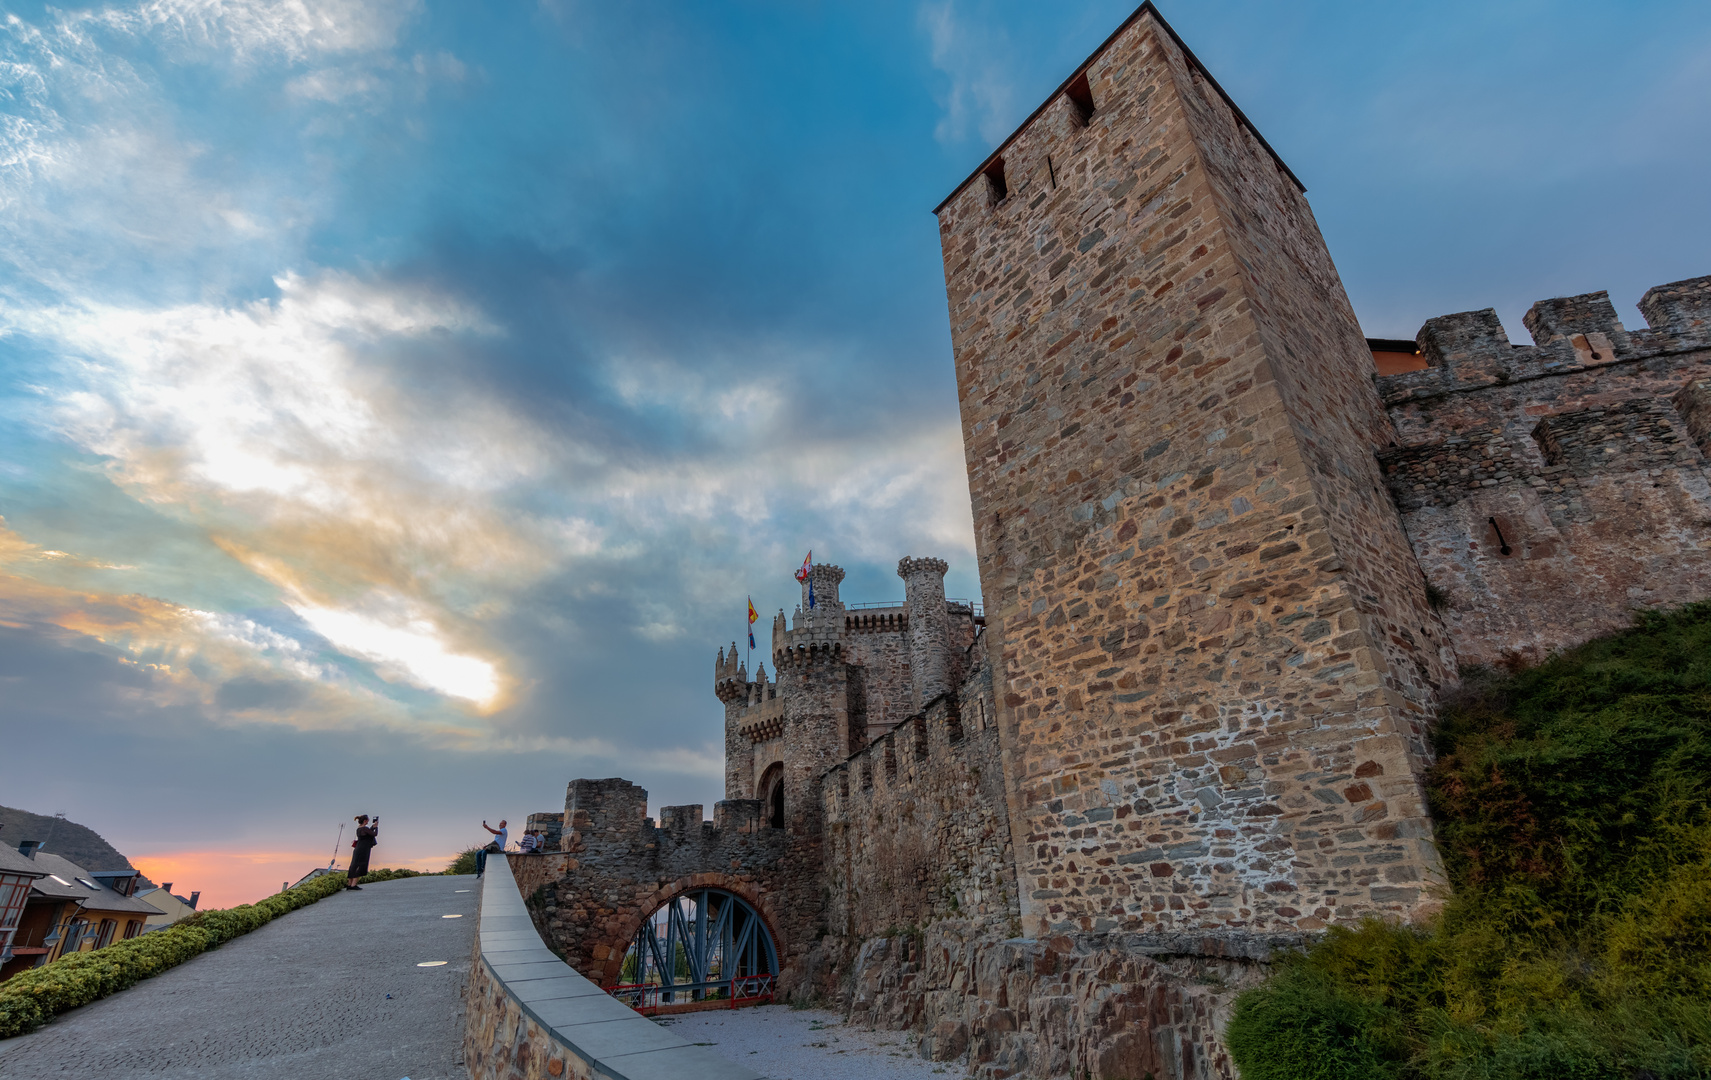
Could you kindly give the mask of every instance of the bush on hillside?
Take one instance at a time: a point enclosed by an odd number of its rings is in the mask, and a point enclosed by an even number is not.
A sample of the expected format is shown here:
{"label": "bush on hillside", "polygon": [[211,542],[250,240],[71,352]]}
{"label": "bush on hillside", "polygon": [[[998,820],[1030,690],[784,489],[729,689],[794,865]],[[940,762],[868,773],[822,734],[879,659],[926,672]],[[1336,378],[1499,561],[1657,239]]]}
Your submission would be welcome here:
{"label": "bush on hillside", "polygon": [[477,863],[477,855],[480,850],[480,847],[472,847],[460,853],[443,872],[448,875],[472,875],[476,873]]}
{"label": "bush on hillside", "polygon": [[370,872],[359,880],[357,884],[368,884],[390,880],[423,876],[426,872],[409,869],[397,869],[385,868]]}
{"label": "bush on hillside", "polygon": [[1444,706],[1436,737],[1438,761],[1427,778],[1439,841],[1454,892],[1439,918],[1421,929],[1372,924],[1334,931],[1305,955],[1283,963],[1268,983],[1239,997],[1227,1034],[1244,1080],[1372,1080],[1498,1080],[1594,1078],[1669,1080],[1711,1075],[1711,602],[1639,617],[1636,627],[1507,676],[1477,674]]}
{"label": "bush on hillside", "polygon": [[122,990],[260,926],[278,916],[321,899],[343,888],[344,878],[326,874],[254,904],[199,912],[165,929],[151,932],[94,951],[73,953],[43,967],[21,972],[0,985],[0,1039],[29,1032],[58,1014]]}

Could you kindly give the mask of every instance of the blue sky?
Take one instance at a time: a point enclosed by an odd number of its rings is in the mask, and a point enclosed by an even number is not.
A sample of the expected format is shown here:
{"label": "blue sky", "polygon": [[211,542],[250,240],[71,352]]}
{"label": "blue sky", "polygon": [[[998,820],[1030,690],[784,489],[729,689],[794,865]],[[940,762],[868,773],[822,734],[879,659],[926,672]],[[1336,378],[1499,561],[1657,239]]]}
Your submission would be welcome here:
{"label": "blue sky", "polygon": [[[0,61],[0,740],[11,763],[0,802],[85,821],[130,854],[209,855],[195,873],[231,876],[219,852],[269,853],[295,866],[357,811],[391,813],[382,861],[432,858],[479,838],[476,821],[558,807],[571,777],[623,775],[648,786],[656,804],[717,800],[721,714],[710,683],[714,650],[738,635],[747,594],[766,613],[792,602],[791,571],[807,549],[848,568],[847,599],[892,599],[900,555],[947,557],[951,593],[977,596],[935,225],[929,211],[1130,12],[1128,3],[462,3],[152,0],[114,5],[4,5]],[[1368,334],[1409,337],[1431,315],[1495,305],[1516,340],[1533,299],[1607,288],[1625,319],[1647,286],[1711,271],[1711,9],[1702,3],[1165,3],[1163,12],[1302,180]]]}

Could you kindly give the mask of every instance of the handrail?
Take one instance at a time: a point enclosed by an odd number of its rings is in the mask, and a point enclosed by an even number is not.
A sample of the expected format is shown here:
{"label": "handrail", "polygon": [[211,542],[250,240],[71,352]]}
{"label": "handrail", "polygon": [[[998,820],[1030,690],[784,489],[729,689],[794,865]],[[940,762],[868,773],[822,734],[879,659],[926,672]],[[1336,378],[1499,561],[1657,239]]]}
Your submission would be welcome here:
{"label": "handrail", "polygon": [[653,1015],[680,1002],[658,1000],[663,997],[708,990],[723,991],[724,997],[704,997],[698,1000],[727,1002],[730,1009],[773,1001],[775,975],[763,974],[692,983],[680,983],[669,985],[654,983],[617,984],[603,987],[606,992],[644,1016]]}
{"label": "handrail", "polygon": [[[845,611],[879,609],[901,609],[906,607],[906,601],[880,602],[848,603],[843,605]],[[983,616],[983,603],[961,598],[947,598],[946,603],[970,608],[975,616]]]}

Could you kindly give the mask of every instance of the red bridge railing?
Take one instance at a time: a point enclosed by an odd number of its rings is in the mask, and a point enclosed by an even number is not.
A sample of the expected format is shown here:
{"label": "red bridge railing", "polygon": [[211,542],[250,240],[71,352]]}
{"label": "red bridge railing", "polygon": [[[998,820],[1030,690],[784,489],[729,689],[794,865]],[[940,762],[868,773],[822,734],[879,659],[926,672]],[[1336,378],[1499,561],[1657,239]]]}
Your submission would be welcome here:
{"label": "red bridge railing", "polygon": [[[618,984],[602,987],[607,993],[644,1015],[652,1015],[664,1010],[693,1004],[708,1008],[727,1007],[731,1009],[773,1001],[775,975],[736,976],[732,979],[696,983],[662,984]],[[697,991],[709,996],[696,997]]]}

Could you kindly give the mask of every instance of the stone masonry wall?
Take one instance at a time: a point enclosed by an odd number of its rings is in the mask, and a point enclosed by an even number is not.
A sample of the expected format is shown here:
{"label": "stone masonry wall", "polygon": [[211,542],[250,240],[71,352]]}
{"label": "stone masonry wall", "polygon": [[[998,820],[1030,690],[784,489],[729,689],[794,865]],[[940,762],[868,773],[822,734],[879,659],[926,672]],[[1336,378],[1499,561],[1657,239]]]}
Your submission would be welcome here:
{"label": "stone masonry wall", "polygon": [[674,896],[690,889],[716,886],[741,896],[762,915],[773,935],[780,959],[780,988],[787,993],[800,978],[799,964],[823,932],[822,884],[817,856],[805,858],[800,838],[789,830],[765,827],[757,800],[727,800],[716,804],[713,822],[703,822],[701,805],[662,808],[660,826],[645,816],[648,792],[622,779],[572,781],[568,790],[563,849],[558,856],[514,857],[511,864],[538,930],[553,950],[589,979],[606,986],[617,980],[624,954],[641,922]]}
{"label": "stone masonry wall", "polygon": [[1531,660],[1627,625],[1635,608],[1666,607],[1711,596],[1711,486],[1707,480],[1707,377],[1711,375],[1711,276],[1656,287],[1640,302],[1651,328],[1628,332],[1603,292],[1538,302],[1524,318],[1536,344],[1514,348],[1491,309],[1428,320],[1418,338],[1427,368],[1376,380],[1394,421],[1398,442],[1377,454],[1421,567],[1439,595],[1457,656],[1465,664],[1496,664],[1511,656]]}
{"label": "stone masonry wall", "polygon": [[1299,947],[1300,935],[1214,934],[1055,935],[1044,939],[999,939],[955,920],[943,920],[918,933],[875,938],[863,944],[844,981],[842,1002],[851,1023],[921,1031],[920,1054],[933,1060],[954,1063],[981,1080],[1015,1077],[1060,1077],[1089,1080],[1236,1080],[1237,1073],[1221,1040],[1236,995],[1264,979],[1275,949]]}
{"label": "stone masonry wall", "polygon": [[[1001,733],[1026,934],[1200,927],[1305,931],[1374,914],[1411,917],[1429,910],[1438,869],[1419,779],[1431,687],[1446,675],[1445,652],[1370,453],[1386,423],[1366,377],[1371,362],[1304,200],[1148,8],[1086,65],[1095,110],[1087,120],[1066,93],[1001,148],[1006,193],[979,177],[948,200],[939,215],[986,617],[1004,699]],[[1346,379],[1327,409],[1307,391],[1318,379]]]}
{"label": "stone masonry wall", "polygon": [[990,692],[990,668],[982,661],[958,693],[947,694],[831,771],[826,778],[828,933],[853,944],[907,926],[924,926],[938,919],[955,918],[1000,937],[1012,936],[1017,930],[1014,866],[995,727],[981,728],[979,713],[961,706]]}
{"label": "stone masonry wall", "polygon": [[911,701],[912,688],[906,611],[901,605],[895,608],[854,610],[846,613],[848,662],[864,669],[866,737],[871,739],[896,726],[913,712]]}

